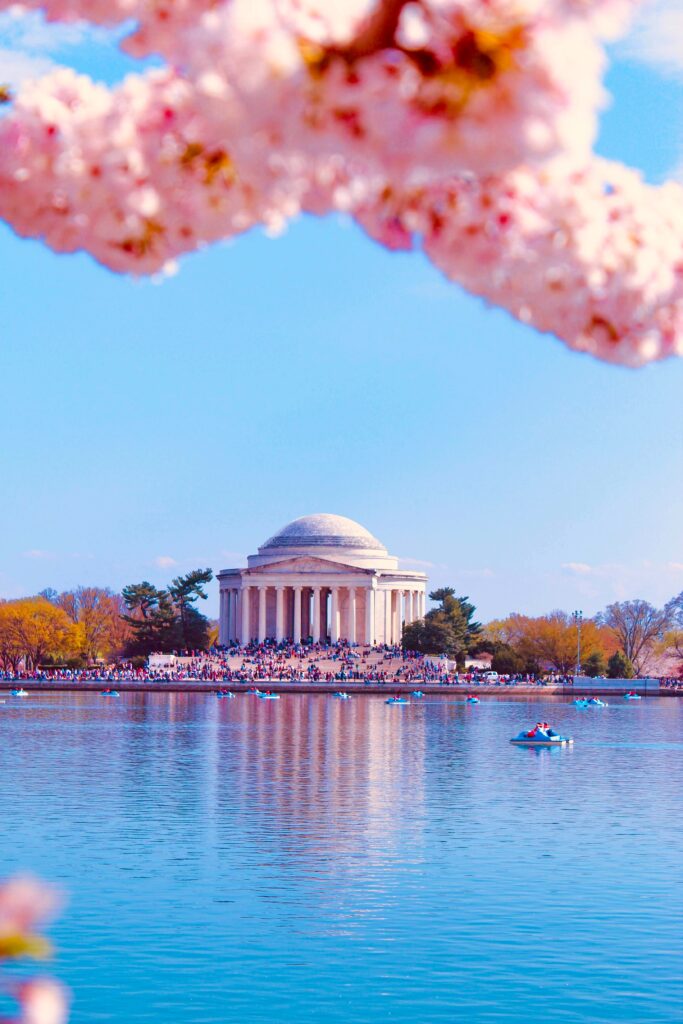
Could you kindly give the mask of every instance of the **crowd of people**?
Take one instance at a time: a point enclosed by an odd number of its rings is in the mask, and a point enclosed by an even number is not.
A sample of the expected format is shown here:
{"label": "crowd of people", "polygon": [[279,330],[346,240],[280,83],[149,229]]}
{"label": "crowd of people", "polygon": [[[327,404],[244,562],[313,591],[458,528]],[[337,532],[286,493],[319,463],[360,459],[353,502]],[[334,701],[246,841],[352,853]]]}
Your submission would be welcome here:
{"label": "crowd of people", "polygon": [[249,683],[260,681],[319,684],[354,683],[389,685],[418,683],[439,685],[495,683],[499,685],[563,683],[563,677],[537,679],[532,676],[501,676],[494,680],[487,677],[484,670],[457,671],[453,662],[408,651],[396,645],[367,646],[363,645],[283,642],[278,644],[268,641],[244,646],[215,647],[207,651],[185,651],[167,655],[152,656],[144,666],[126,663],[78,668],[57,667],[43,668],[36,673],[0,673],[0,680],[12,681],[31,678],[41,681],[84,682],[121,682],[142,683],[191,681],[225,683]]}

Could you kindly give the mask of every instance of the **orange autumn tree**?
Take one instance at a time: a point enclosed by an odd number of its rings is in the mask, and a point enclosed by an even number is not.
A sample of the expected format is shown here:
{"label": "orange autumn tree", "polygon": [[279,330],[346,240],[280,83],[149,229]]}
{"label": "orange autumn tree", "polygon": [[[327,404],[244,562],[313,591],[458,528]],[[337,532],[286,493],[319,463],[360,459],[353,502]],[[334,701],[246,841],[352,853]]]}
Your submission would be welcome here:
{"label": "orange autumn tree", "polygon": [[[502,620],[494,620],[485,627],[485,636],[495,647],[503,645],[516,653],[523,661],[561,672],[572,672],[576,666],[577,650],[577,625],[572,616],[565,612],[557,610],[545,615],[532,617],[515,613]],[[618,648],[612,632],[591,619],[584,619],[581,625],[581,659],[583,663],[596,654],[607,658]]]}
{"label": "orange autumn tree", "polygon": [[119,654],[124,648],[131,634],[130,628],[123,617],[127,609],[120,594],[116,594],[107,588],[88,586],[81,586],[73,590],[60,593],[52,602],[65,612],[73,625],[78,627],[80,631],[81,645],[79,653],[85,663],[89,664],[100,659],[109,660]]}

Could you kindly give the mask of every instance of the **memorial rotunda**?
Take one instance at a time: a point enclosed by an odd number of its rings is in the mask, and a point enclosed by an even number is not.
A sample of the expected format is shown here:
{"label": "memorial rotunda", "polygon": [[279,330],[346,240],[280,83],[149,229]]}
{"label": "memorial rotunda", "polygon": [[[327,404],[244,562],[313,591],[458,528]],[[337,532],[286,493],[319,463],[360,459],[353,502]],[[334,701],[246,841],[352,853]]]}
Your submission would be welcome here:
{"label": "memorial rotunda", "polygon": [[217,574],[220,590],[219,639],[221,643],[292,639],[296,642],[311,636],[314,642],[347,640],[351,643],[379,644],[400,642],[402,626],[424,616],[427,577],[421,572],[399,569],[397,558],[390,555],[380,541],[359,524],[345,517],[329,514],[315,514],[294,520],[275,534],[247,559],[247,568],[226,569]]}

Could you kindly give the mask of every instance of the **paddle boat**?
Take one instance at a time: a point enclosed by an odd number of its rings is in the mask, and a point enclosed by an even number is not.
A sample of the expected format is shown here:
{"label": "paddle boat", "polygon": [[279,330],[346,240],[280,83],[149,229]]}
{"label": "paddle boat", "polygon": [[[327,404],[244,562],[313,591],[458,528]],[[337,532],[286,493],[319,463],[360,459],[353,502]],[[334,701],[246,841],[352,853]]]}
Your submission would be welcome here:
{"label": "paddle boat", "polygon": [[346,700],[351,699],[349,693],[342,691],[336,691],[331,695],[335,698],[342,700]]}
{"label": "paddle boat", "polygon": [[423,691],[417,690],[413,691],[412,690],[411,696],[417,698],[422,698],[424,695]]}
{"label": "paddle boat", "polygon": [[624,694],[624,699],[629,700],[640,700],[641,696],[634,691],[630,691]]}
{"label": "paddle boat", "polygon": [[236,695],[232,692],[227,690],[220,690],[215,693],[217,698],[234,699]]}
{"label": "paddle boat", "polygon": [[21,687],[19,688],[15,688],[10,691],[11,696],[18,697],[26,697],[29,695],[27,691]]}
{"label": "paddle boat", "polygon": [[392,705],[407,705],[410,703],[408,699],[397,695],[393,697],[388,698],[385,702],[385,704]]}
{"label": "paddle boat", "polygon": [[468,695],[466,698],[466,703],[471,704],[476,704],[480,703],[480,702],[479,698],[475,695]]}
{"label": "paddle boat", "polygon": [[114,689],[110,688],[101,691],[100,695],[108,697],[119,697],[120,695],[118,691]]}
{"label": "paddle boat", "polygon": [[600,699],[595,697],[589,698],[578,698],[573,701],[573,704],[578,707],[584,708],[589,707],[605,707],[609,705]]}
{"label": "paddle boat", "polygon": [[537,723],[531,730],[523,731],[509,741],[513,744],[528,746],[536,746],[551,747],[564,746],[573,743],[573,738],[561,736],[552,729],[546,722],[541,723]]}
{"label": "paddle boat", "polygon": [[266,700],[273,700],[280,699],[280,694],[275,694],[267,691],[265,692],[260,692],[257,694],[259,699]]}
{"label": "paddle boat", "polygon": [[258,689],[259,688],[251,687],[247,692],[251,695],[261,696],[263,692]]}

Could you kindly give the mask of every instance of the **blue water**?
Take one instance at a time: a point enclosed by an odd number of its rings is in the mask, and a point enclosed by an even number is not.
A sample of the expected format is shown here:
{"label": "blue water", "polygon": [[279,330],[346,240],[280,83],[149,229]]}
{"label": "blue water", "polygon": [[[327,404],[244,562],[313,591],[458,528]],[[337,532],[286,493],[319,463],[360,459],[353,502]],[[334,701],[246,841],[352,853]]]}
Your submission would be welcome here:
{"label": "blue water", "polygon": [[[222,702],[209,695],[122,695],[120,699],[66,694],[13,699],[0,706],[0,873],[29,868],[69,893],[69,903],[51,930],[60,952],[51,967],[73,990],[73,1021],[165,1024],[411,1022],[667,1022],[683,1020],[683,701],[655,698],[582,711],[558,700],[521,701],[485,699],[476,707],[437,697],[394,708],[368,695],[341,702],[327,696],[287,696],[269,703],[250,696]],[[575,736],[574,748],[548,751],[514,748],[508,738],[540,718]]]}

